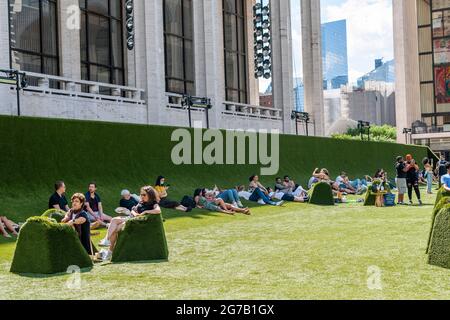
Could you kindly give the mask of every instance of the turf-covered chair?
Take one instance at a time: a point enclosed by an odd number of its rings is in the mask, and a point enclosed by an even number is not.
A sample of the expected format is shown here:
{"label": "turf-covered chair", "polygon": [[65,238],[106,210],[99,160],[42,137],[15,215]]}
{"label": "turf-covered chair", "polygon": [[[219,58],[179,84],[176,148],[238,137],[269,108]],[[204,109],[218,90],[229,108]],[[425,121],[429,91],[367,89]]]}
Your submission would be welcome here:
{"label": "turf-covered chair", "polygon": [[[364,206],[375,206],[376,204],[376,198],[381,194],[383,195],[390,192],[390,188],[388,184],[379,180],[374,180],[371,187],[367,190],[365,197]],[[380,187],[382,183],[385,191],[380,193],[379,191]]]}
{"label": "turf-covered chair", "polygon": [[331,186],[327,183],[323,182],[318,182],[320,183],[315,184],[312,188],[309,195],[310,196],[310,200],[309,202],[310,204],[326,206],[333,206],[336,204],[335,203]]}
{"label": "turf-covered chair", "polygon": [[57,209],[49,209],[42,214],[42,217],[46,217],[52,219],[53,219],[58,223],[59,223],[64,219],[65,215],[66,214],[62,211]]}
{"label": "turf-covered chair", "polygon": [[443,209],[448,208],[450,208],[450,197],[448,196],[443,196],[445,197],[440,197],[438,202],[434,206],[432,214],[431,225],[429,234],[427,247],[426,252],[427,253],[429,252],[429,248],[431,240],[431,238],[435,222],[437,214]]}
{"label": "turf-covered chair", "polygon": [[124,229],[119,234],[116,246],[115,247],[111,261],[116,263],[127,262],[148,261],[167,260],[169,255],[162,217],[161,215],[147,215],[145,216],[131,219],[127,221]]}
{"label": "turf-covered chair", "polygon": [[437,193],[436,199],[435,202],[435,207],[438,204],[443,197],[450,197],[450,193],[446,191],[442,186]]}
{"label": "turf-covered chair", "polygon": [[431,238],[428,251],[428,263],[432,265],[450,269],[450,207],[446,206],[438,212],[434,221],[434,225],[432,231]]}
{"label": "turf-covered chair", "polygon": [[67,225],[56,223],[52,220],[46,217],[32,217],[23,225],[20,231],[10,271],[14,273],[25,274],[53,274],[66,272],[69,266],[76,266],[81,269],[93,267],[92,261],[82,245],[75,230]]}

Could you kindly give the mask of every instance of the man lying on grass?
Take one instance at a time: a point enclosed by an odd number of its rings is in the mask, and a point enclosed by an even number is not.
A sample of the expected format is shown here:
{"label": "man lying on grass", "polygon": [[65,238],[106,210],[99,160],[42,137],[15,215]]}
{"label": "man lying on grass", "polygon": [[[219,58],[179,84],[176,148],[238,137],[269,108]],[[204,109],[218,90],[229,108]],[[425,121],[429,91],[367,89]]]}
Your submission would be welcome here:
{"label": "man lying on grass", "polygon": [[108,229],[107,237],[100,242],[100,246],[109,246],[109,250],[101,250],[100,255],[101,259],[105,261],[110,260],[116,244],[119,232],[123,230],[127,221],[132,218],[147,215],[156,215],[161,214],[161,210],[159,204],[158,206],[159,199],[158,195],[154,188],[150,186],[146,186],[141,189],[140,197],[141,201],[137,206],[132,209],[130,217],[117,217],[112,219]]}

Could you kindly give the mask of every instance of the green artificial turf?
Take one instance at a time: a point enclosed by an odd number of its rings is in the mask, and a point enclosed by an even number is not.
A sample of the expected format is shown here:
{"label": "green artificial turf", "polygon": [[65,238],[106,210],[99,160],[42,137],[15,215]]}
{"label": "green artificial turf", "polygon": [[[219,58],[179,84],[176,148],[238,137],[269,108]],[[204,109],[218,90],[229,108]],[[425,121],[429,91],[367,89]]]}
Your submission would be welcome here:
{"label": "green artificial turf", "polygon": [[124,230],[120,232],[116,247],[112,258],[112,262],[122,262],[145,261],[167,260],[169,253],[162,219],[161,215],[148,215],[150,216],[141,217],[129,220],[126,224]]}
{"label": "green artificial turf", "polygon": [[81,268],[87,268],[92,267],[92,261],[82,246],[74,229],[66,225],[58,224],[45,217],[35,217],[29,219],[22,227],[19,236],[11,267],[11,272],[25,274],[52,274],[66,272],[68,267],[75,265]]}
{"label": "green artificial turf", "polygon": [[450,269],[450,208],[444,208],[439,211],[434,220],[434,225],[432,231],[431,238],[429,246],[428,255],[428,262],[429,264],[445,268]]}
{"label": "green artificial turf", "polygon": [[[341,204],[331,207],[321,207],[304,204],[290,203],[283,207],[259,206],[252,209],[252,216],[238,215],[234,217],[197,210],[191,214],[164,212],[167,219],[165,226],[170,253],[170,262],[146,263],[106,264],[97,265],[89,272],[80,274],[81,286],[78,290],[67,288],[75,275],[67,275],[44,277],[27,277],[11,274],[9,270],[15,243],[3,242],[0,246],[0,295],[2,299],[260,299],[450,299],[450,270],[428,265],[425,251],[434,197],[425,195],[423,207],[400,206],[385,208],[365,207],[361,204]],[[372,281],[374,267],[380,271],[381,290],[368,286]],[[96,243],[105,235],[103,230],[101,235],[95,238]]]}
{"label": "green artificial turf", "polygon": [[42,214],[42,217],[46,217],[54,220],[59,223],[64,219],[65,215],[64,213],[56,209],[49,209]]}
{"label": "green artificial turf", "polygon": [[322,183],[318,183],[313,186],[310,192],[310,200],[309,202],[310,204],[326,206],[332,206],[335,204],[332,189],[329,183],[320,182]]}

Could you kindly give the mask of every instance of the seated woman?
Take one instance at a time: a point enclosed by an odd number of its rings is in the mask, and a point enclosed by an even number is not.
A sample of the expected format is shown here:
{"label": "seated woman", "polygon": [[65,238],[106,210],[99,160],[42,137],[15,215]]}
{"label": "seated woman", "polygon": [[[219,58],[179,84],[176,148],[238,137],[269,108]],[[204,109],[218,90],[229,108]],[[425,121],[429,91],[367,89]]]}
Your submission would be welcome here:
{"label": "seated woman", "polygon": [[167,192],[170,187],[169,185],[165,185],[165,177],[161,176],[159,176],[156,181],[155,185],[155,189],[158,194],[160,199],[159,203],[160,207],[170,209],[174,209],[179,211],[188,212],[192,211],[192,208],[188,208],[182,205],[178,202],[174,201],[168,199],[168,192]]}
{"label": "seated woman", "polygon": [[250,183],[249,186],[249,191],[251,194],[248,200],[254,202],[258,202],[260,201],[266,204],[275,206],[279,206],[283,204],[283,201],[279,202],[275,202],[270,199],[268,190],[259,182],[259,176],[255,175],[254,175],[249,178]]}
{"label": "seated woman", "polygon": [[271,187],[267,188],[267,189],[269,193],[269,197],[272,199],[285,201],[290,202],[300,202],[302,203],[308,201],[308,198],[306,197],[301,197],[295,196],[292,194],[285,193],[281,191],[274,191]]}
{"label": "seated woman", "polygon": [[239,208],[225,202],[223,199],[215,197],[215,192],[211,191],[207,192],[206,189],[197,189],[194,193],[194,200],[198,208],[203,209],[210,210],[208,211],[218,212],[226,214],[233,215],[236,213],[242,213],[250,216],[250,210],[247,208]]}
{"label": "seated woman", "polygon": [[[131,210],[131,217],[137,217],[147,215],[157,215],[161,214],[161,210],[159,204],[159,198],[158,194],[154,188],[150,186],[142,187],[140,196],[141,200],[139,204]],[[112,219],[111,223],[108,230],[107,238],[103,240],[100,244],[102,246],[109,246],[109,250],[101,252],[101,256],[102,260],[106,261],[111,259],[117,240],[120,231],[122,231],[130,217],[117,217]]]}
{"label": "seated woman", "polygon": [[80,240],[87,253],[90,255],[94,255],[91,239],[90,223],[87,212],[84,210],[86,199],[84,195],[80,193],[77,193],[72,196],[71,200],[72,204],[72,208],[68,212],[62,222],[63,223],[73,227],[78,234]]}
{"label": "seated woman", "polygon": [[14,236],[16,236],[18,235],[19,227],[20,229],[19,225],[8,219],[4,216],[0,216],[0,231],[5,238],[11,238],[11,235],[7,233],[9,232],[8,231]]}

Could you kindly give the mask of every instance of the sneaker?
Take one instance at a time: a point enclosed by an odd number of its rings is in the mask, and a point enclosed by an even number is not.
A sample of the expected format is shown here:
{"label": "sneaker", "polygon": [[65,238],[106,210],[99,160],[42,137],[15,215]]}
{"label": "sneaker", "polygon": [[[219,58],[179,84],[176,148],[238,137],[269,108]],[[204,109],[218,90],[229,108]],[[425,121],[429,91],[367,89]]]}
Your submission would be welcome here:
{"label": "sneaker", "polygon": [[413,202],[411,201],[409,201],[409,205],[413,205]]}
{"label": "sneaker", "polygon": [[242,209],[245,208],[241,201],[240,200],[237,204],[238,208]]}
{"label": "sneaker", "polygon": [[102,251],[100,256],[103,261],[107,261],[111,260],[112,256],[112,251],[108,250],[102,250]]}
{"label": "sneaker", "polygon": [[276,206],[282,206],[284,203],[284,201],[279,201],[281,202],[276,203]]}
{"label": "sneaker", "polygon": [[109,229],[110,223],[106,223],[105,226],[106,229]]}
{"label": "sneaker", "polygon": [[109,240],[105,238],[106,239],[101,240],[99,244],[99,246],[104,247],[108,247],[110,246],[110,242]]}
{"label": "sneaker", "polygon": [[187,207],[185,212],[188,213],[192,211],[194,209],[191,207]]}
{"label": "sneaker", "polygon": [[420,199],[419,201],[419,206],[422,206],[423,204],[423,203]]}
{"label": "sneaker", "polygon": [[260,199],[257,203],[261,205],[265,205],[266,203],[265,204],[264,200]]}

